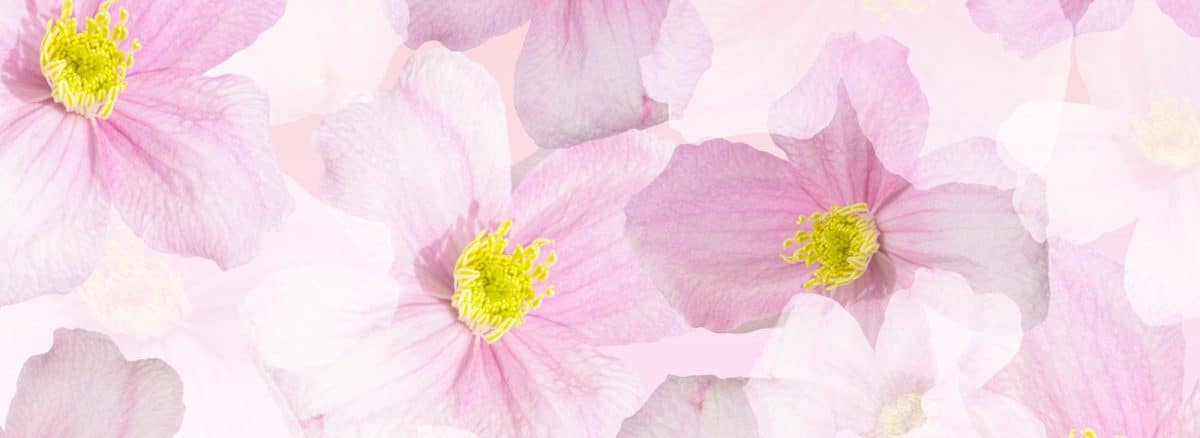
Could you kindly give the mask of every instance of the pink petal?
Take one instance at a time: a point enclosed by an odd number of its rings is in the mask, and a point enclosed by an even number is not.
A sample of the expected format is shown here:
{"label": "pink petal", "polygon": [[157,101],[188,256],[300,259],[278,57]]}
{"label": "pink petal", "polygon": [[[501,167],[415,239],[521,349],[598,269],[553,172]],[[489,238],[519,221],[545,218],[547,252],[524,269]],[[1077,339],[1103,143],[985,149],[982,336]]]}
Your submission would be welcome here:
{"label": "pink petal", "polygon": [[1200,2],[1193,0],[1157,0],[1157,3],[1162,12],[1171,17],[1179,27],[1189,34],[1196,37],[1200,37]]}
{"label": "pink petal", "polygon": [[1199,388],[1194,386],[1191,394],[1182,405],[1179,410],[1167,418],[1160,424],[1157,436],[1169,437],[1178,436],[1195,436],[1200,434],[1200,392]]}
{"label": "pink petal", "polygon": [[658,387],[638,412],[624,421],[618,438],[688,437],[707,438],[732,437],[759,437],[756,418],[743,389],[748,379],[720,379],[714,376],[698,376],[686,377],[668,376],[667,380]]}
{"label": "pink petal", "polygon": [[1041,325],[1027,332],[1020,351],[1014,359],[988,386],[992,390],[1013,398],[1032,409],[1046,426],[1047,436],[1064,436],[1073,428],[1089,427],[1102,435],[1153,436],[1160,420],[1178,406],[1183,376],[1184,338],[1179,326],[1155,328],[1146,326],[1131,309],[1120,290],[1120,267],[1093,251],[1054,240],[1050,248],[1052,293],[1049,314]]}
{"label": "pink petal", "polygon": [[975,427],[983,437],[1018,437],[1041,438],[1046,437],[1045,427],[1031,410],[1027,407],[1010,398],[987,391],[981,390],[973,393],[964,400],[968,411]]}
{"label": "pink petal", "polygon": [[[536,0],[473,0],[450,2],[435,0],[407,0],[407,9],[404,0],[386,0],[390,10],[395,11],[391,19],[394,28],[401,34],[407,33],[409,47],[415,49],[428,41],[436,41],[453,50],[465,50],[475,47],[490,38],[506,33],[527,21],[538,5]],[[399,14],[401,10],[406,10],[406,14]]]}
{"label": "pink petal", "polygon": [[9,93],[17,97],[30,102],[50,98],[50,91],[41,72],[39,57],[41,45],[47,21],[51,18],[59,15],[59,3],[48,0],[31,1],[25,0],[0,0],[0,10],[6,11],[0,19],[0,67],[3,71],[4,78],[0,86],[0,98],[9,99]]}
{"label": "pink petal", "polygon": [[677,118],[681,116],[691,98],[694,88],[702,76],[711,65],[713,46],[712,40],[696,10],[689,0],[672,0],[661,25],[659,36],[652,53],[641,59],[640,63],[647,96],[653,100],[667,104],[670,118]]}
{"label": "pink petal", "polygon": [[[908,176],[923,146],[929,118],[929,105],[907,63],[908,49],[890,38],[882,37],[863,42],[855,34],[838,34],[830,37],[813,67],[800,83],[772,107],[770,115],[770,130],[773,135],[798,140],[796,145],[780,144],[788,153],[795,154],[799,148],[824,141],[838,142],[839,138],[823,139],[820,134],[834,124],[845,126],[854,122],[839,122],[839,114],[854,114],[859,129],[885,167],[893,173]],[[844,143],[855,137],[844,137],[839,140]],[[853,132],[842,127],[842,132]]]}
{"label": "pink petal", "polygon": [[290,204],[268,142],[266,98],[250,81],[230,76],[215,78],[189,77],[167,72],[141,75],[122,96],[111,119],[101,124],[102,146],[99,160],[100,172],[112,201],[126,223],[154,249],[211,259],[225,269],[246,263],[256,254],[261,233],[277,225]]}
{"label": "pink petal", "polygon": [[1045,247],[1031,237],[1012,206],[1012,192],[965,184],[946,184],[926,191],[913,189],[904,191],[878,210],[876,219],[880,234],[881,252],[888,254],[896,264],[898,276],[905,285],[919,266],[961,273],[976,293],[999,293],[1011,298],[1021,310],[1024,328],[1039,322],[1045,314],[1048,292],[1047,288]]}
{"label": "pink petal", "polygon": [[608,344],[656,340],[664,335],[681,333],[686,327],[678,314],[657,291],[649,275],[642,270],[625,238],[625,206],[631,197],[646,186],[666,165],[672,149],[670,145],[648,134],[631,131],[624,134],[588,143],[552,154],[530,172],[515,191],[510,209],[514,215],[513,242],[529,242],[538,238],[552,239],[560,258],[550,271],[548,282],[556,287],[555,295],[544,302],[534,315],[577,329],[594,342]]}
{"label": "pink petal", "polygon": [[786,161],[744,145],[715,140],[699,146],[688,145],[680,146],[661,175],[631,200],[626,208],[628,236],[642,263],[669,302],[677,308],[691,324],[715,330],[732,330],[745,323],[777,315],[793,294],[803,291],[803,283],[813,269],[787,263],[781,258],[783,242],[795,234],[797,216],[811,213],[820,208],[804,193],[801,173]]}
{"label": "pink petal", "polygon": [[1174,324],[1200,315],[1200,303],[1197,299],[1196,275],[1200,270],[1200,231],[1195,228],[1200,219],[1200,172],[1180,179],[1163,201],[1144,210],[1135,228],[1125,256],[1124,286],[1134,310],[1148,325]]}
{"label": "pink petal", "polygon": [[[663,122],[668,116],[668,105],[685,98],[683,91],[664,88],[667,80],[693,80],[703,64],[704,47],[689,47],[693,43],[703,43],[703,39],[678,33],[683,23],[695,21],[685,6],[670,7],[672,2],[679,3],[687,0],[607,0],[598,2],[548,2],[535,10],[516,69],[515,105],[528,133],[540,147],[562,148],[636,128],[649,127]],[[664,59],[665,53],[655,51],[660,37],[664,40],[662,50],[669,50],[678,60]],[[648,78],[656,96],[649,96],[645,82]],[[651,55],[644,71],[641,61]],[[666,98],[667,102],[657,102],[654,98]],[[670,13],[681,14],[667,19]]]}
{"label": "pink petal", "polygon": [[813,437],[860,438],[856,434],[838,431],[834,414],[829,403],[810,386],[792,381],[764,379],[752,379],[745,386],[746,397],[757,417],[758,428],[763,437],[792,437],[796,436]]}
{"label": "pink petal", "polygon": [[23,103],[10,94],[0,84],[0,165],[0,202],[5,206],[0,212],[0,259],[5,260],[0,266],[0,306],[15,303],[48,293],[66,293],[84,281],[93,270],[102,250],[101,245],[109,209],[101,182],[93,175],[94,163],[92,158],[93,134],[86,119],[67,113],[52,105]]}
{"label": "pink petal", "polygon": [[7,437],[15,438],[100,436],[153,438],[173,435],[179,428],[184,412],[182,400],[182,384],[177,373],[165,363],[156,359],[128,362],[109,338],[93,332],[60,329],[55,332],[54,346],[47,353],[30,358],[22,369],[17,390],[8,414]]}
{"label": "pink petal", "polygon": [[998,34],[1007,46],[1029,56],[1081,33],[1110,31],[1119,27],[1129,15],[1133,5],[1133,0],[968,0],[967,5],[976,24],[985,32]]}
{"label": "pink petal", "polygon": [[921,157],[910,179],[913,184],[919,188],[928,188],[947,183],[955,182],[990,186],[1005,189],[1012,189],[1017,186],[1018,175],[1006,161],[994,140],[982,137],[975,137],[942,147]]}
{"label": "pink petal", "polygon": [[[184,1],[122,0],[116,4],[116,8],[124,8],[129,12],[128,26],[131,39],[136,37],[143,46],[135,55],[135,66],[130,74],[147,73],[152,74],[164,69],[178,69],[196,73],[202,73],[226,60],[235,53],[251,45],[260,34],[274,24],[284,13],[286,0],[262,0],[250,2],[240,0]],[[79,0],[74,5],[76,17],[92,17],[103,0]],[[111,12],[116,16],[115,7]]]}
{"label": "pink petal", "polygon": [[[437,253],[433,260],[418,261],[436,250],[433,245],[465,245],[475,234],[473,219],[491,219],[510,194],[510,161],[502,100],[496,83],[481,66],[445,49],[430,49],[411,58],[394,90],[360,102],[356,102],[327,117],[312,139],[327,165],[322,189],[331,203],[352,213],[389,224],[397,245],[396,269],[406,272],[430,270],[447,274],[458,254]],[[413,263],[426,263],[415,269]]]}

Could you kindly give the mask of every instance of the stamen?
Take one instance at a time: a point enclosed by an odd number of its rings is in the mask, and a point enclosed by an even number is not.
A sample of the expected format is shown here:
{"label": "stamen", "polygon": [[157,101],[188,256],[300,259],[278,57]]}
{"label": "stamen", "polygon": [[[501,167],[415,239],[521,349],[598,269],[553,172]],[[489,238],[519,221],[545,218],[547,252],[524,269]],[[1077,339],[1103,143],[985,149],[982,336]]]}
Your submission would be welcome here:
{"label": "stamen", "polygon": [[142,47],[136,38],[130,43],[128,51],[124,51],[119,47],[128,37],[127,22],[130,14],[123,8],[119,9],[117,23],[113,23],[109,10],[117,0],[106,0],[99,5],[96,15],[87,19],[84,32],[79,32],[78,20],[73,17],[73,0],[64,0],[60,17],[48,21],[40,52],[41,71],[52,89],[52,98],[70,111],[89,117],[108,118],[111,114],[118,97],[127,87],[126,75],[134,62],[133,54]]}
{"label": "stamen", "polygon": [[924,424],[927,418],[923,411],[922,404],[922,394],[911,393],[900,396],[894,403],[883,408],[880,413],[878,422],[883,436],[891,437],[903,435]]}
{"label": "stamen", "polygon": [[556,252],[550,251],[542,263],[538,264],[542,247],[554,243],[547,239],[536,239],[526,247],[517,245],[510,254],[505,254],[508,244],[506,236],[512,224],[510,220],[506,220],[493,232],[481,231],[473,241],[465,247],[455,265],[454,274],[455,291],[451,300],[452,304],[459,312],[459,319],[489,343],[493,343],[510,330],[525,323],[524,316],[554,294],[554,286],[548,286],[539,292],[533,288],[533,283],[546,281],[550,268],[557,260]]}
{"label": "stamen", "polygon": [[785,254],[781,257],[789,263],[803,263],[810,266],[817,262],[821,265],[803,286],[810,289],[821,286],[830,291],[842,286],[849,284],[864,274],[874,253],[878,251],[878,232],[875,228],[874,221],[865,202],[847,206],[834,206],[828,211],[800,217],[796,223],[800,225],[811,223],[810,231],[801,230],[784,242],[784,250],[794,246],[800,246],[790,255]]}
{"label": "stamen", "polygon": [[1152,162],[1179,170],[1188,168],[1200,160],[1200,122],[1194,109],[1170,96],[1164,94],[1152,97],[1149,102],[1150,109],[1145,118],[1134,122],[1134,135],[1143,154]]}

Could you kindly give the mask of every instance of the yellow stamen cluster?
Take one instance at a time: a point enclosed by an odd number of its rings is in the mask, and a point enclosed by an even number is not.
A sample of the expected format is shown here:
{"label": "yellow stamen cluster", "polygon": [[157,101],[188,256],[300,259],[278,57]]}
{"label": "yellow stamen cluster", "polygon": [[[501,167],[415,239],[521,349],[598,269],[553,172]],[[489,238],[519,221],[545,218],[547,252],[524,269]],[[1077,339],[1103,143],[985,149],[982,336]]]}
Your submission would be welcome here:
{"label": "yellow stamen cluster", "polygon": [[556,252],[550,251],[542,263],[537,263],[540,258],[542,247],[554,243],[547,239],[536,239],[525,248],[517,244],[510,254],[505,253],[509,243],[506,236],[512,224],[510,220],[505,220],[495,232],[481,231],[473,241],[464,248],[455,265],[454,274],[455,291],[451,299],[452,305],[459,311],[459,319],[489,343],[494,343],[505,333],[525,322],[524,316],[554,294],[554,286],[547,286],[540,292],[534,289],[533,283],[547,280],[550,267],[557,261]]}
{"label": "yellow stamen cluster", "polygon": [[903,435],[915,428],[924,424],[927,419],[922,407],[922,394],[911,393],[900,396],[894,403],[883,408],[880,413],[878,423],[882,436],[894,437]]}
{"label": "yellow stamen cluster", "polygon": [[1143,120],[1134,121],[1133,126],[1134,136],[1143,154],[1152,162],[1176,169],[1186,169],[1200,160],[1200,123],[1195,110],[1171,97],[1164,95],[1150,98],[1150,110]]}
{"label": "yellow stamen cluster", "polygon": [[811,289],[822,285],[827,291],[849,284],[864,274],[872,256],[879,249],[878,234],[866,203],[859,203],[848,206],[834,206],[828,211],[800,217],[797,221],[798,225],[811,224],[811,229],[796,232],[794,236],[784,242],[784,249],[799,246],[793,253],[781,256],[789,263],[821,264],[803,287]]}
{"label": "yellow stamen cluster", "polygon": [[53,99],[70,111],[89,117],[109,118],[118,97],[127,87],[126,75],[134,62],[134,53],[142,47],[136,38],[130,43],[128,51],[123,51],[120,46],[128,37],[127,22],[130,14],[123,8],[119,9],[118,18],[114,26],[109,10],[117,0],[106,0],[99,5],[96,15],[86,19],[86,26],[83,32],[79,32],[78,20],[73,17],[73,0],[64,0],[60,18],[49,20],[41,46],[40,59],[41,70],[51,87]]}
{"label": "yellow stamen cluster", "polygon": [[[1089,429],[1083,429],[1081,438],[1097,438],[1097,434],[1093,430]],[[1069,434],[1068,438],[1076,438],[1076,430],[1072,429]],[[1127,438],[1123,435],[1117,435],[1113,438]]]}

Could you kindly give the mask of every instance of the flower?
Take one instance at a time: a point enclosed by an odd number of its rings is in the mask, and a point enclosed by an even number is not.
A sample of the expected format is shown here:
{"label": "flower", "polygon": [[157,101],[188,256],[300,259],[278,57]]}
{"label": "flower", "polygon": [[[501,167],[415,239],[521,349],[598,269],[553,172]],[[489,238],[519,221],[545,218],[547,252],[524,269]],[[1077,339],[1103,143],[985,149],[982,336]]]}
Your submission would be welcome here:
{"label": "flower", "polygon": [[851,436],[874,437],[911,436],[1031,436],[1042,428],[1031,412],[1012,400],[981,387],[1010,360],[1020,344],[1022,330],[1018,311],[1011,301],[1000,294],[974,294],[962,278],[953,273],[920,270],[911,288],[897,292],[888,306],[874,349],[852,316],[837,303],[824,296],[809,294],[795,296],[780,327],[766,347],[760,365],[765,379],[750,380],[745,389],[764,436]]}
{"label": "flower", "polygon": [[60,6],[51,2],[6,2],[0,25],[0,70],[0,197],[6,204],[0,216],[0,258],[9,261],[0,268],[0,306],[42,294],[66,292],[87,278],[100,255],[104,224],[112,204],[129,226],[157,250],[208,258],[225,268],[243,264],[255,254],[259,232],[278,223],[289,203],[268,145],[267,100],[250,81],[232,76],[204,77],[203,72],[245,46],[276,20],[283,9],[283,0],[198,2],[126,1],[64,0]]}
{"label": "flower", "polygon": [[283,273],[264,283],[248,300],[246,309],[264,366],[302,427],[311,434],[334,436],[362,424],[381,420],[462,428],[483,436],[612,436],[638,400],[635,378],[616,360],[598,352],[597,346],[653,340],[685,329],[679,317],[655,290],[624,241],[622,205],[662,169],[671,148],[647,134],[632,132],[549,154],[512,190],[503,108],[498,88],[482,67],[442,48],[420,52],[409,61],[395,90],[350,104],[325,119],[313,139],[326,162],[325,194],[335,206],[388,225],[397,251],[390,275],[334,266]]}
{"label": "flower", "polygon": [[[1144,8],[1148,11],[1148,2],[1137,2],[1130,0],[971,0],[966,3],[976,24],[985,32],[998,34],[1007,46],[1027,56],[1032,56],[1063,41],[1075,38],[1085,33],[1114,31],[1123,27],[1133,11]],[[1196,0],[1156,0],[1159,11],[1154,13],[1171,19],[1179,29],[1194,37],[1200,37],[1200,9]]]}
{"label": "flower", "polygon": [[1013,208],[1011,191],[955,182],[948,174],[987,152],[986,144],[967,141],[918,159],[928,109],[918,85],[905,66],[905,49],[886,37],[862,43],[856,36],[833,36],[815,66],[800,84],[772,108],[771,121],[775,142],[789,158],[781,159],[746,145],[720,140],[679,147],[663,173],[629,202],[627,233],[641,260],[670,302],[694,325],[716,330],[732,330],[748,322],[775,317],[794,294],[803,291],[822,292],[849,306],[873,334],[891,291],[907,286],[918,267],[938,268],[961,273],[978,293],[1007,293],[1021,308],[1027,326],[1043,316],[1046,299],[1044,246],[1031,239]]}
{"label": "flower", "polygon": [[438,41],[453,50],[467,50],[528,21],[530,25],[517,63],[514,96],[517,112],[531,138],[541,147],[561,148],[623,132],[628,129],[654,126],[683,110],[696,82],[708,66],[713,44],[689,0],[609,0],[585,2],[569,1],[508,0],[492,2],[463,2],[451,4],[438,0],[387,0],[387,5],[394,27],[414,49],[427,41]]}
{"label": "flower", "polygon": [[1013,114],[1002,133],[1004,147],[1031,176],[1044,181],[1045,233],[1078,244],[1093,242],[1107,234],[1128,235],[1128,249],[1115,257],[1124,259],[1124,289],[1135,311],[1149,324],[1171,324],[1200,315],[1200,302],[1195,289],[1195,271],[1200,268],[1200,231],[1193,225],[1200,220],[1200,91],[1192,73],[1200,64],[1191,58],[1167,60],[1143,49],[1148,43],[1170,52],[1186,53],[1200,49],[1200,39],[1185,34],[1151,6],[1140,2],[1123,29],[1078,40],[1078,72],[1088,91],[1080,103],[1034,101]]}
{"label": "flower", "polygon": [[1050,275],[1052,290],[1049,314],[1042,324],[1026,333],[1019,351],[1010,363],[987,384],[988,389],[1011,397],[1032,409],[1044,425],[1047,437],[1087,436],[1104,437],[1125,437],[1170,438],[1200,436],[1200,391],[1192,390],[1190,400],[1184,403],[1184,334],[1180,325],[1153,327],[1145,325],[1133,311],[1121,291],[1120,266],[1093,250],[1055,239],[1050,246]]}
{"label": "flower", "polygon": [[624,421],[617,438],[681,437],[713,438],[724,437],[759,437],[757,422],[743,389],[749,379],[742,378],[722,379],[711,375],[683,377],[670,376],[654,392],[638,412]]}
{"label": "flower", "polygon": [[[320,202],[289,181],[289,194],[295,201],[295,213],[286,217],[278,229],[264,233],[261,252],[251,263],[225,273],[207,261],[155,252],[119,221],[109,221],[104,243],[105,252],[91,276],[71,294],[43,296],[0,309],[0,332],[25,335],[0,337],[0,350],[20,359],[43,349],[55,327],[83,328],[112,338],[122,351],[134,357],[158,357],[172,364],[187,389],[182,396],[189,412],[179,429],[180,436],[282,436],[296,426],[286,421],[271,385],[264,380],[238,311],[248,292],[265,278],[280,271],[308,265],[351,264],[368,269],[388,269],[394,253],[385,226],[360,219]],[[18,364],[0,361],[0,375],[15,374]],[[5,393],[6,382],[0,382],[0,394]],[[4,401],[0,399],[0,412],[4,412]]]}
{"label": "flower", "polygon": [[59,329],[54,332],[54,344],[47,353],[31,357],[22,368],[5,426],[0,435],[11,438],[98,436],[163,437],[173,436],[178,429],[184,415],[183,386],[178,374],[167,364],[157,358],[127,362],[112,340],[105,336],[88,331]]}

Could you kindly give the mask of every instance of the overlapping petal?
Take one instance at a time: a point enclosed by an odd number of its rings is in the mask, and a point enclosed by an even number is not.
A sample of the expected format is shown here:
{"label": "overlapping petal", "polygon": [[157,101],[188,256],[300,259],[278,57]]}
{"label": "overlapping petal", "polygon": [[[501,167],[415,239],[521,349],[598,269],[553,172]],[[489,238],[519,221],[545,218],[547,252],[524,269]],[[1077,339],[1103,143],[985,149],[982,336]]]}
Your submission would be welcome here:
{"label": "overlapping petal", "polygon": [[686,377],[670,376],[655,391],[637,413],[624,421],[618,438],[693,437],[714,438],[719,437],[752,438],[759,437],[757,421],[744,392],[747,379],[721,379],[714,376],[696,376]]}

